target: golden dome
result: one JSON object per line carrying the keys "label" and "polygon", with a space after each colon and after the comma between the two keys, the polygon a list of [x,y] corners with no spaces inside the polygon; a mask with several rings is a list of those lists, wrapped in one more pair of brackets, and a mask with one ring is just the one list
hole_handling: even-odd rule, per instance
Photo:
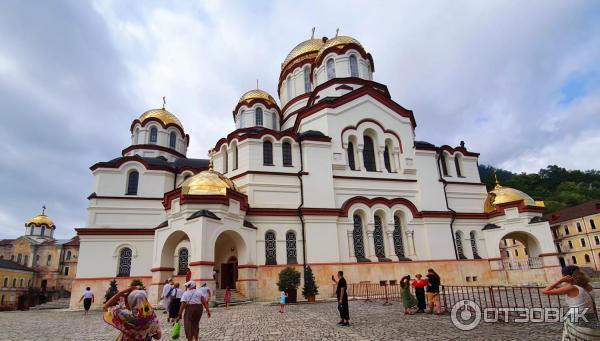
{"label": "golden dome", "polygon": [[496,210],[496,205],[508,203],[521,201],[528,206],[533,206],[544,207],[543,201],[535,201],[527,194],[519,190],[513,188],[501,186],[496,178],[496,185],[494,189],[489,192],[484,203],[484,212],[488,213],[492,212]]}
{"label": "golden dome", "polygon": [[313,59],[323,45],[324,44],[322,39],[310,39],[305,41],[304,41],[299,44],[293,48],[287,56],[282,64],[281,69],[285,69],[291,61],[302,55],[307,54],[307,58]]}
{"label": "golden dome", "polygon": [[45,226],[51,227],[55,227],[54,222],[49,217],[42,213],[42,214],[36,216],[30,219],[26,224],[26,226],[28,226],[32,224],[36,226],[47,225]]}
{"label": "golden dome", "polygon": [[228,189],[235,191],[238,191],[234,183],[228,178],[219,172],[212,170],[205,170],[191,177],[183,182],[181,186],[182,194],[187,195],[226,195]]}
{"label": "golden dome", "polygon": [[139,117],[139,121],[143,123],[146,120],[150,118],[155,118],[162,122],[165,126],[169,124],[174,124],[183,129],[183,127],[181,123],[176,116],[171,113],[162,107],[161,109],[155,109],[149,110],[145,112]]}
{"label": "golden dome", "polygon": [[357,40],[351,37],[347,36],[337,36],[326,41],[321,47],[315,59],[318,60],[326,50],[332,47],[336,47],[340,49],[349,44],[355,44],[364,50],[364,48],[361,43]]}
{"label": "golden dome", "polygon": [[247,92],[242,95],[238,102],[239,105],[242,104],[246,103],[252,100],[257,99],[265,100],[268,104],[273,104],[271,105],[277,106],[277,104],[274,98],[269,94],[265,91],[259,89],[255,89]]}

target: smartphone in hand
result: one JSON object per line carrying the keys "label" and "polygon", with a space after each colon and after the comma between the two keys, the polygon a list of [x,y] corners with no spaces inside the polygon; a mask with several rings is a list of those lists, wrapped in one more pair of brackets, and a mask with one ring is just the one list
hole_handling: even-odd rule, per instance
{"label": "smartphone in hand", "polygon": [[331,276],[332,281],[335,281],[334,275]]}

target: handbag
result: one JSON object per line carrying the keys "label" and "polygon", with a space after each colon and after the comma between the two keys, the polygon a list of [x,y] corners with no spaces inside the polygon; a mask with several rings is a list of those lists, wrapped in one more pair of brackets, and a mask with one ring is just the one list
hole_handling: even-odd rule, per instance
{"label": "handbag", "polygon": [[171,330],[171,338],[175,340],[179,338],[181,330],[181,325],[179,321],[176,321]]}

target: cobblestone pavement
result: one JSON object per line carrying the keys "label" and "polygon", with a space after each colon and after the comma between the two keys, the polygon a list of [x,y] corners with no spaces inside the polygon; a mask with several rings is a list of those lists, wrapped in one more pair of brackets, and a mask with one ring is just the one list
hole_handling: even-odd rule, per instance
{"label": "cobblestone pavement", "polygon": [[[252,304],[232,307],[228,310],[221,308],[214,308],[210,320],[204,315],[200,323],[201,339],[206,340],[394,340],[415,340],[419,339],[444,340],[559,340],[562,327],[561,323],[530,323],[526,324],[506,323],[483,324],[468,332],[460,331],[452,325],[449,315],[439,316],[421,314],[410,316],[404,315],[401,305],[396,303],[390,306],[384,306],[379,302],[350,301],[350,310],[352,327],[337,327],[338,317],[335,303],[300,304],[288,306],[286,314],[279,314],[277,306],[262,304]],[[93,311],[90,316],[85,316],[79,311],[52,310],[48,311],[10,312],[0,312],[0,340],[115,340],[117,332],[102,321],[100,311]],[[158,311],[162,324],[163,340],[170,340],[169,332],[170,328],[162,311]]]}

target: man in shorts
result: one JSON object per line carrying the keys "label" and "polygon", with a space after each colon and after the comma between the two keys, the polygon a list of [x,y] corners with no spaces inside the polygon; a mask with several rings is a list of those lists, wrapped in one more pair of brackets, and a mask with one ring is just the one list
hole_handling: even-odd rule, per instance
{"label": "man in shorts", "polygon": [[441,280],[439,275],[431,268],[429,268],[427,276],[427,287],[426,289],[428,305],[428,312],[437,314],[437,315],[441,314],[440,293],[440,288]]}

